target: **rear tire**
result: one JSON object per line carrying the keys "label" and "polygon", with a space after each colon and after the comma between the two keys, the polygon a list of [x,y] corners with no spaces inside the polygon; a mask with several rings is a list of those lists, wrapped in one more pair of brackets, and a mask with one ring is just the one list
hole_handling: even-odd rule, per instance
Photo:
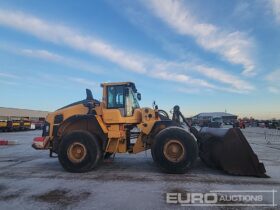
{"label": "rear tire", "polygon": [[198,148],[197,143],[194,137],[189,133],[183,129],[178,127],[170,127],[163,130],[155,136],[154,142],[152,146],[151,151],[153,159],[161,169],[165,172],[175,174],[181,173],[185,173],[189,169],[191,168],[197,159],[198,155]]}
{"label": "rear tire", "polygon": [[70,172],[80,173],[89,171],[98,166],[102,156],[102,154],[99,143],[95,136],[90,133],[86,131],[73,131],[65,136],[60,144],[58,154],[58,158],[60,162],[64,169]]}

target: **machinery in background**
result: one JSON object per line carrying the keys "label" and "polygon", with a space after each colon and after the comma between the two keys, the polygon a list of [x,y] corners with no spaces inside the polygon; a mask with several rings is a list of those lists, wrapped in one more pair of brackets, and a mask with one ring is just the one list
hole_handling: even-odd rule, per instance
{"label": "machinery in background", "polygon": [[6,131],[7,127],[7,120],[0,120],[0,131]]}
{"label": "machinery in background", "polygon": [[11,117],[10,119],[6,120],[1,120],[0,123],[0,131],[5,132],[23,131],[26,131],[31,129],[31,120],[30,122],[29,118],[15,118]]}

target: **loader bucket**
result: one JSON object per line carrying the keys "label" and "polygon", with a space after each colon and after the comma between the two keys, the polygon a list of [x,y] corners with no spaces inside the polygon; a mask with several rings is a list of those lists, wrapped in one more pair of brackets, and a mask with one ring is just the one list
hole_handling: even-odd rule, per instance
{"label": "loader bucket", "polygon": [[200,150],[199,155],[203,162],[208,166],[214,168],[223,170],[229,174],[238,175],[248,176],[263,177],[268,177],[265,173],[266,171],[263,163],[260,163],[258,157],[253,151],[246,139],[239,128],[232,128],[228,129],[218,128],[202,128],[199,132],[198,138],[199,150]]}

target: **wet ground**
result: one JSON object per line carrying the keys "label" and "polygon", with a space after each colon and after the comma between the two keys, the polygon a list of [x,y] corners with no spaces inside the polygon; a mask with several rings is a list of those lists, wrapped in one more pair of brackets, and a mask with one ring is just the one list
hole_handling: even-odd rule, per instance
{"label": "wet ground", "polygon": [[[207,168],[202,162],[198,161],[194,169],[186,174],[180,175],[172,175],[162,173],[153,162],[149,151],[136,155],[122,154],[124,155],[116,155],[115,160],[105,162],[97,169],[91,172],[82,174],[77,174],[65,172],[60,165],[57,158],[50,158],[48,151],[37,151],[30,147],[33,137],[41,135],[41,131],[33,131],[10,133],[0,133],[0,139],[17,140],[19,144],[11,146],[0,146],[0,209],[76,209],[183,209],[192,207],[183,207],[178,204],[166,204],[166,193],[206,193],[212,190],[247,190],[270,191],[274,189],[278,191],[275,195],[275,202],[278,207],[262,207],[265,209],[279,208],[280,202],[280,150],[278,142],[274,144],[269,144],[253,129],[249,130],[250,132],[245,133],[253,149],[265,166],[270,179],[260,178],[231,176],[219,171]],[[268,203],[273,200],[269,193],[264,198],[264,203]],[[220,208],[224,209],[229,208],[224,206],[211,207],[216,210]],[[242,207],[242,209],[253,209],[250,207]],[[202,209],[200,206],[195,208]]]}

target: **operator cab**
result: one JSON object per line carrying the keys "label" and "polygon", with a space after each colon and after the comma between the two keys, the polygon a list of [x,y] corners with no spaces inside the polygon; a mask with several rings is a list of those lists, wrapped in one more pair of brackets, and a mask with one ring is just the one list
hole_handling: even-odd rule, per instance
{"label": "operator cab", "polygon": [[101,87],[103,87],[103,97],[102,101],[104,102],[106,110],[107,109],[116,109],[120,110],[122,116],[124,117],[128,117],[133,115],[135,109],[140,108],[138,101],[142,100],[141,99],[141,94],[136,92],[138,91],[137,90],[134,83],[130,82],[126,82],[122,83],[105,83],[101,84]]}

